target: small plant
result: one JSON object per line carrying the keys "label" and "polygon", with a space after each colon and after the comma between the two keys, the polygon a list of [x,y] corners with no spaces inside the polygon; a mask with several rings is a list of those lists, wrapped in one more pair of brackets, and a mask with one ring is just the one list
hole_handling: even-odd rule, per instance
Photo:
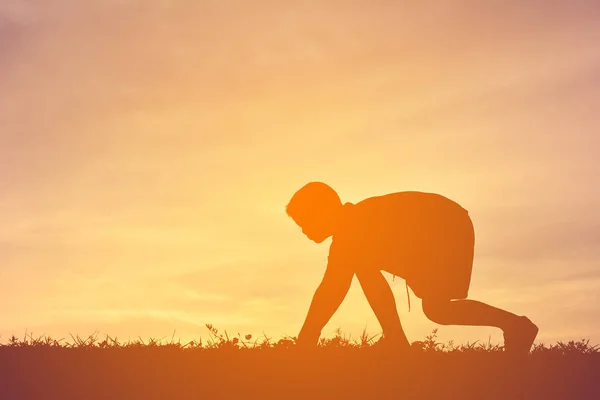
{"label": "small plant", "polygon": [[423,352],[428,352],[439,351],[443,350],[443,344],[436,342],[437,334],[438,330],[436,327],[431,334],[427,335],[425,341],[417,341],[413,342],[412,346],[419,350]]}
{"label": "small plant", "polygon": [[375,343],[375,338],[376,338],[382,335],[380,334],[376,334],[370,337],[366,330],[366,327],[365,327],[359,338],[357,342],[357,346],[360,347],[368,347],[374,344]]}

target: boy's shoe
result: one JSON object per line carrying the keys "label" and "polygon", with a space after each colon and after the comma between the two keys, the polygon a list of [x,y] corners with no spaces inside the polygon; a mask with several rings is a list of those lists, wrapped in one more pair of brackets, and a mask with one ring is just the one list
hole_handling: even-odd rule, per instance
{"label": "boy's shoe", "polygon": [[532,345],[538,333],[539,329],[534,323],[525,316],[520,316],[516,324],[504,332],[504,346],[505,352],[514,355],[525,355],[529,354]]}

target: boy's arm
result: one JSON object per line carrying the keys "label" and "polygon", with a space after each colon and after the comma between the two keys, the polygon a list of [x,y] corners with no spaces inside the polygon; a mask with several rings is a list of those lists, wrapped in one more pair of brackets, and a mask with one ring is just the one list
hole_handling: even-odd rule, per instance
{"label": "boy's arm", "polygon": [[370,269],[365,269],[356,272],[357,277],[365,295],[379,322],[383,330],[384,337],[389,341],[405,347],[411,347],[404,332],[399,318],[393,293],[389,284],[382,274],[380,270]]}
{"label": "boy's arm", "polygon": [[322,281],[314,295],[305,321],[301,330],[298,336],[298,344],[303,345],[315,345],[321,335],[321,331],[338,308],[344,299],[351,285],[354,273],[349,269],[338,266],[329,265],[325,273]]}

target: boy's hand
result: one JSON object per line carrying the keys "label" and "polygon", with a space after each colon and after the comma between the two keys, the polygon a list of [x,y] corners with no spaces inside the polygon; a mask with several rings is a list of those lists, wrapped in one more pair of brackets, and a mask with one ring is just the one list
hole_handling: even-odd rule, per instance
{"label": "boy's hand", "polygon": [[383,337],[372,345],[373,348],[380,351],[391,352],[403,354],[409,354],[413,349],[408,341],[405,337],[401,339],[397,338],[387,338]]}

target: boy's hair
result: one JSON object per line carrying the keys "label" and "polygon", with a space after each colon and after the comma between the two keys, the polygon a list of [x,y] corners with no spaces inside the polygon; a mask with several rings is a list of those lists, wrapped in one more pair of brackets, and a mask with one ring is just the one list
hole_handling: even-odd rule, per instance
{"label": "boy's hair", "polygon": [[332,208],[341,204],[341,200],[335,190],[323,182],[310,182],[297,191],[292,197],[286,208],[286,212],[288,216],[292,217],[314,210],[319,210],[325,208]]}

